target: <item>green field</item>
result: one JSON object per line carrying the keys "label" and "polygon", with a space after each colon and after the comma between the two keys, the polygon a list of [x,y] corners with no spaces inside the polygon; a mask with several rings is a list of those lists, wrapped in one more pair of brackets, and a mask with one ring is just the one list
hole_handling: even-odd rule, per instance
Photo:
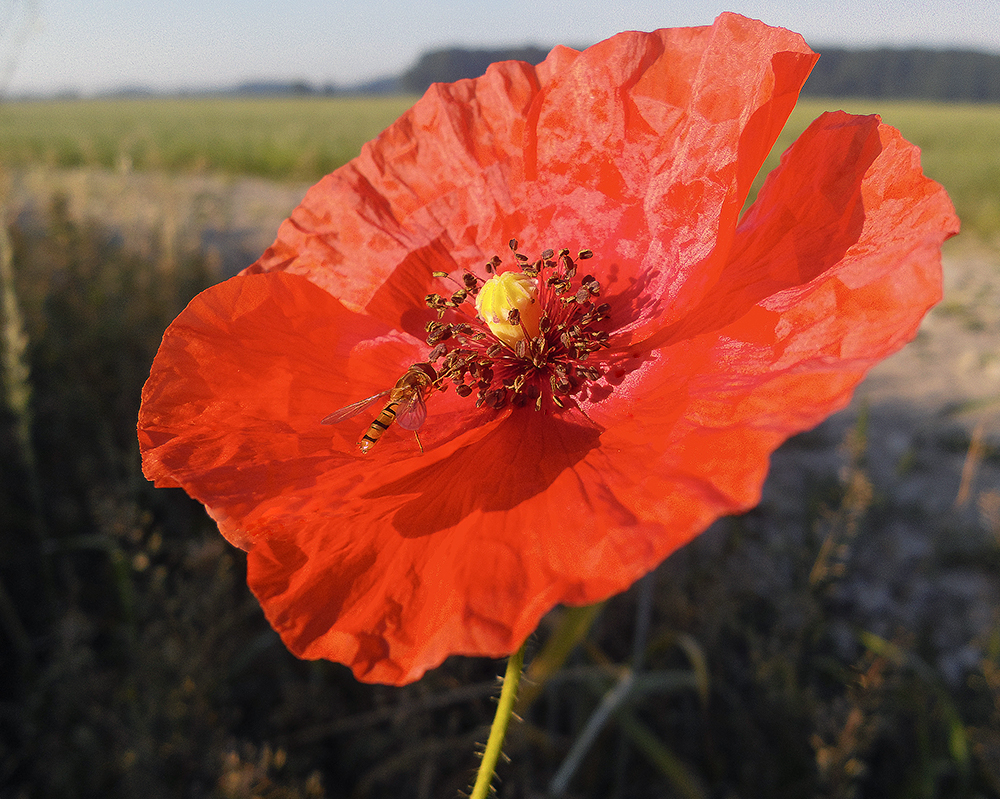
{"label": "green field", "polygon": [[334,98],[293,97],[289,98],[170,98],[37,101],[0,104],[0,162],[8,165],[38,163],[61,167],[90,166],[177,171],[211,171],[255,175],[284,180],[315,180],[356,156],[362,144],[375,136],[415,102],[414,97]]}
{"label": "green field", "polygon": [[[73,100],[16,102],[0,105],[0,164],[13,165],[40,163],[58,167],[90,166],[257,175],[280,180],[315,180],[355,156],[363,143],[376,135],[415,101],[413,97],[298,98],[180,98]],[[907,138],[922,148],[924,171],[947,187],[963,220],[964,230],[990,238],[1000,232],[1000,147],[1000,106],[807,98],[800,102],[764,171],[771,170],[779,154],[821,111],[842,108],[853,113],[881,113],[885,121],[898,127]]]}

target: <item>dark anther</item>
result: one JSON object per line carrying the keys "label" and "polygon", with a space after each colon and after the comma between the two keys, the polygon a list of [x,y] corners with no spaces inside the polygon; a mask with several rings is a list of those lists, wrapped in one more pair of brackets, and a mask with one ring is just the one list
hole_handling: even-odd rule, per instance
{"label": "dark anther", "polygon": [[428,333],[426,340],[427,344],[432,347],[443,341],[447,340],[451,338],[452,332],[450,325],[444,325]]}
{"label": "dark anther", "polygon": [[547,260],[553,258],[555,252],[551,249],[547,249],[542,252],[540,256],[542,260]]}
{"label": "dark anther", "polygon": [[594,255],[593,251],[587,249],[579,252],[577,257],[581,260],[586,260],[592,258]]}

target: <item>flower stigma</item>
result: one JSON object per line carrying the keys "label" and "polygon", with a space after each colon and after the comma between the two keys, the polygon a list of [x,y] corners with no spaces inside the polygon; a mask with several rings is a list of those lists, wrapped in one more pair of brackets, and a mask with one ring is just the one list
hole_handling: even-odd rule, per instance
{"label": "flower stigma", "polygon": [[538,335],[541,307],[537,299],[538,295],[537,280],[521,272],[508,271],[490,278],[480,289],[475,302],[476,311],[496,337],[509,346],[514,346],[517,341]]}
{"label": "flower stigma", "polygon": [[[518,251],[518,241],[512,240],[509,245],[518,267],[501,271],[504,262],[496,255],[484,267],[490,278],[485,280],[468,271],[462,275],[461,287],[448,298],[438,294],[427,295],[426,302],[439,318],[426,323],[427,343],[432,349],[427,360],[438,363],[435,389],[442,390],[450,383],[461,398],[476,394],[475,405],[498,409],[531,405],[537,410],[556,410],[573,406],[590,395],[591,387],[604,376],[600,365],[587,361],[598,351],[609,346],[609,304],[594,302],[600,295],[600,283],[589,273],[577,280],[578,262],[593,258],[592,250],[581,250],[574,260],[568,249],[545,250],[535,262]],[[475,314],[465,309],[465,303],[475,297]],[[454,280],[446,272],[434,276]]]}

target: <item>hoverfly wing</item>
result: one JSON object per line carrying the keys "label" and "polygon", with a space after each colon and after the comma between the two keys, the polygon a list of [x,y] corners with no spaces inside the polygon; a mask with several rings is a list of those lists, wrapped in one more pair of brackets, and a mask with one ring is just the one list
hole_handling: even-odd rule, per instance
{"label": "hoverfly wing", "polygon": [[363,412],[391,392],[386,390],[342,408],[329,415],[320,421],[321,424],[336,424],[351,418]]}
{"label": "hoverfly wing", "polygon": [[396,409],[396,422],[400,428],[410,431],[419,430],[426,418],[427,410],[422,394],[415,391],[411,396],[403,400]]}

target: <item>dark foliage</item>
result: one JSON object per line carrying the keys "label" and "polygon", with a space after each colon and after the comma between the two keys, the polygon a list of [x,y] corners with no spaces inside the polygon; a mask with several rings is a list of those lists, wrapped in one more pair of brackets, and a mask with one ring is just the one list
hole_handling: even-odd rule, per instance
{"label": "dark foliage", "polygon": [[820,48],[821,57],[804,87],[803,95],[810,96],[916,99],[958,102],[1000,102],[1000,55],[957,50],[897,49],[850,50],[831,48]]}
{"label": "dark foliage", "polygon": [[433,51],[423,54],[417,62],[400,77],[400,84],[403,91],[422,95],[433,82],[451,82],[483,75],[490,64],[501,61],[518,60],[533,64],[541,63],[548,54],[548,49],[529,47],[481,50],[477,49],[452,48]]}
{"label": "dark foliage", "polygon": [[[820,47],[821,58],[803,89],[803,95],[814,96],[922,99],[941,101],[1000,102],[1000,55],[972,51],[915,49],[895,49],[851,50]],[[425,54],[399,78],[403,91],[422,94],[432,82],[449,82],[482,75],[491,62],[514,59],[536,64],[544,60],[548,50],[536,47],[485,50],[454,48],[433,51]]]}

